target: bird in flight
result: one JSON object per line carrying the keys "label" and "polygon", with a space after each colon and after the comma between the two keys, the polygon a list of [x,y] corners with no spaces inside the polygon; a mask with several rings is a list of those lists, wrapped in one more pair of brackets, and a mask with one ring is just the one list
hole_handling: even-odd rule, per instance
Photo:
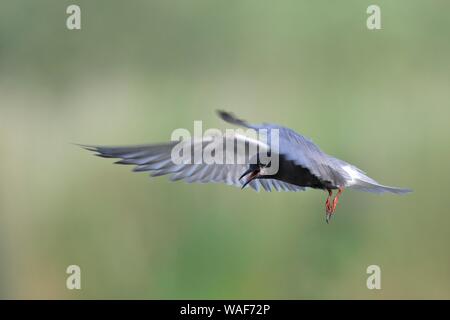
{"label": "bird in flight", "polygon": [[[103,146],[81,145],[85,149],[95,152],[97,156],[108,158],[119,158],[118,164],[136,165],[133,171],[140,172],[150,172],[151,176],[170,175],[171,181],[184,180],[190,183],[195,182],[205,183],[218,182],[243,188],[248,185],[257,191],[262,187],[265,191],[303,191],[307,188],[324,190],[328,193],[325,204],[326,220],[327,224],[335,212],[341,194],[347,188],[374,193],[384,193],[405,194],[413,190],[381,185],[355,166],[324,153],[320,148],[309,139],[288,128],[274,124],[251,124],[225,111],[218,111],[219,117],[228,123],[249,129],[259,130],[263,129],[270,130],[276,129],[278,133],[278,139],[276,155],[270,142],[264,142],[241,134],[227,135],[223,136],[224,144],[232,144],[236,153],[234,163],[206,163],[192,162],[174,163],[172,156],[172,149],[180,142],[174,141],[168,143],[132,146]],[[250,161],[249,151],[252,147],[256,147],[258,151],[272,152],[271,156],[277,156],[278,162],[278,169],[275,173],[267,174],[267,169],[271,163],[260,161],[258,157]],[[215,140],[205,136],[200,142],[192,139],[185,139],[181,143],[189,149],[194,148],[199,143],[206,148]],[[236,148],[237,143],[243,143],[246,148]],[[333,191],[337,192],[333,198]]]}

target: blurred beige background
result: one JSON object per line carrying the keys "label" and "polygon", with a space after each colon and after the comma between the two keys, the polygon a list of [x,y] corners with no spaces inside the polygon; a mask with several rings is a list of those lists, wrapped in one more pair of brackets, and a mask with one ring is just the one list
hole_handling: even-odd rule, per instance
{"label": "blurred beige background", "polygon": [[[389,298],[450,298],[450,276],[448,186],[449,179],[450,55],[448,1],[276,1],[105,1],[50,1],[8,0],[0,4],[0,298],[273,298],[298,299]],[[70,143],[103,144],[133,144],[166,141],[174,128],[192,128],[194,120],[203,120],[206,127],[226,127],[213,113],[217,109],[227,109],[252,122],[269,121],[286,125],[309,137],[329,153],[357,165],[382,183],[415,189],[413,194],[402,196],[345,192],[331,225],[324,224],[325,193],[318,191],[299,193],[257,193],[221,185],[170,183],[165,177],[149,179],[146,173],[132,174],[129,167],[111,165],[113,161],[97,158]],[[67,291],[65,270],[70,263],[82,267],[82,291]],[[366,27],[366,8],[376,2],[382,9],[382,31],[369,31]],[[65,27],[67,5],[78,4],[81,8],[82,30],[69,32]],[[382,291],[366,289],[366,268],[375,263],[382,269]]]}

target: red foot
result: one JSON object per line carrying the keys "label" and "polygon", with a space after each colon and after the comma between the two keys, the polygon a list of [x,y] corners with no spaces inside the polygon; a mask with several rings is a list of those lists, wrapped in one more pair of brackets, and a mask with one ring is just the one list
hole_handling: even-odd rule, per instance
{"label": "red foot", "polygon": [[342,193],[344,189],[343,187],[340,187],[335,197],[334,197],[332,205],[331,206],[330,199],[331,201],[332,191],[330,190],[328,190],[329,196],[327,197],[326,206],[326,222],[329,223],[329,221],[334,213],[336,209],[336,207],[339,201],[339,197]]}
{"label": "red foot", "polygon": [[339,197],[342,193],[344,189],[343,188],[339,188],[339,189],[333,201],[332,213],[333,211],[333,214],[339,201]]}
{"label": "red foot", "polygon": [[325,205],[326,205],[326,212],[328,213],[332,210],[331,205],[331,200],[330,202],[332,195],[332,190],[330,189],[328,189],[328,193],[329,193],[328,197],[327,197]]}

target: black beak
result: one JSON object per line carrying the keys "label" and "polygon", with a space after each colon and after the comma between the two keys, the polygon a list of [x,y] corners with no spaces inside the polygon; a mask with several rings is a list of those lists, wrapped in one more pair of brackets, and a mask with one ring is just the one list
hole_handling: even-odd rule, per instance
{"label": "black beak", "polygon": [[254,170],[251,168],[250,168],[244,172],[240,177],[239,180],[240,180]]}
{"label": "black beak", "polygon": [[244,177],[250,173],[249,177],[248,178],[244,184],[242,185],[241,189],[246,188],[244,187],[257,177],[259,173],[259,169],[254,170],[252,169],[248,169],[243,173],[239,179],[240,180]]}

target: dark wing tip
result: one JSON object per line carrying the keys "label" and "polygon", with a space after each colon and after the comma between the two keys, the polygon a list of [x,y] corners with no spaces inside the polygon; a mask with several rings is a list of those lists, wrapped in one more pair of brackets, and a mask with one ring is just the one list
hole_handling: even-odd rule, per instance
{"label": "dark wing tip", "polygon": [[222,110],[218,110],[216,111],[219,117],[226,122],[236,125],[240,126],[249,127],[249,124],[244,120],[238,118],[233,114],[229,112]]}
{"label": "dark wing tip", "polygon": [[223,119],[228,116],[230,115],[230,113],[224,110],[222,110],[218,109],[217,111],[216,109],[216,113],[219,114],[217,115]]}
{"label": "dark wing tip", "polygon": [[237,120],[237,118],[231,113],[224,110],[216,110],[217,115],[223,120],[227,122],[231,122]]}
{"label": "dark wing tip", "polygon": [[74,143],[74,145],[78,146],[88,151],[93,152],[94,152],[94,155],[99,157],[106,158],[117,158],[117,157],[111,154],[108,154],[104,148],[98,146],[86,145]]}
{"label": "dark wing tip", "polygon": [[98,147],[90,145],[86,145],[75,143],[71,143],[74,145],[82,148],[89,151],[96,152],[98,151]]}

